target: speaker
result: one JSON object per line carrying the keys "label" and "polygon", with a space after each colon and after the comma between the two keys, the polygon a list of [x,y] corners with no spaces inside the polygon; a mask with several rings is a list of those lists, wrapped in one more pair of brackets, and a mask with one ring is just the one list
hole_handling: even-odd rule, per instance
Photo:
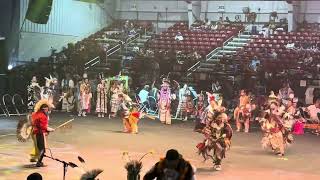
{"label": "speaker", "polygon": [[26,17],[24,17],[34,23],[41,24],[47,24],[51,12],[53,0],[29,0],[28,8],[27,10]]}
{"label": "speaker", "polygon": [[0,38],[0,73],[5,73],[7,69],[8,65],[8,57],[6,51],[7,53],[6,48],[6,42],[5,38],[1,37]]}

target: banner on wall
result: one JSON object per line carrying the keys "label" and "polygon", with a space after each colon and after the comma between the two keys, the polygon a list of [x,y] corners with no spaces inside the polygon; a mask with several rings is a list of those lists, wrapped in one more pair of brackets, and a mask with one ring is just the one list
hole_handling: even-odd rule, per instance
{"label": "banner on wall", "polygon": [[30,0],[29,2],[27,11],[26,16],[25,18],[29,20],[34,23],[41,24],[47,24],[51,12],[53,0]]}

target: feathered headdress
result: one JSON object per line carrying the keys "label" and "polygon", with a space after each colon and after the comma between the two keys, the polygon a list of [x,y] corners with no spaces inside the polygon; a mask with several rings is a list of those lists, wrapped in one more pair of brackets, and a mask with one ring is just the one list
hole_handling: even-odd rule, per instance
{"label": "feathered headdress", "polygon": [[46,105],[50,108],[54,108],[54,105],[51,103],[46,99],[43,99],[39,101],[35,104],[34,108],[34,112],[36,112],[40,110],[41,106],[45,104]]}
{"label": "feathered headdress", "polygon": [[55,78],[50,75],[49,74],[49,78],[45,77],[46,83],[47,88],[48,87],[56,81],[57,81],[57,78]]}
{"label": "feathered headdress", "polygon": [[99,174],[103,172],[103,170],[99,169],[94,169],[92,170],[87,172],[81,176],[80,180],[95,180],[95,179]]}

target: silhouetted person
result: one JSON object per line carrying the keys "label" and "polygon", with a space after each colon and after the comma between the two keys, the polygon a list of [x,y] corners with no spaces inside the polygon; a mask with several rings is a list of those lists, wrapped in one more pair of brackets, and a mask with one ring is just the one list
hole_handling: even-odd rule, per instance
{"label": "silhouetted person", "polygon": [[37,173],[34,173],[30,174],[27,178],[27,180],[42,180],[42,178],[41,174]]}
{"label": "silhouetted person", "polygon": [[144,180],[152,180],[156,178],[158,180],[166,179],[177,180],[181,179],[186,180],[194,180],[195,178],[195,173],[190,163],[183,158],[182,155],[179,154],[177,150],[171,149],[167,151],[166,156],[166,157],[155,164],[145,175],[143,179]]}

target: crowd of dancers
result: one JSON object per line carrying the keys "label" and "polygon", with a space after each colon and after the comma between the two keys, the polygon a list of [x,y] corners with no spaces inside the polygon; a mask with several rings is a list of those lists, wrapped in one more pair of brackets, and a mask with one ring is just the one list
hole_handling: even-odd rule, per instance
{"label": "crowd of dancers", "polygon": [[[261,143],[264,148],[270,148],[277,156],[284,156],[286,147],[293,142],[293,134],[298,135],[303,134],[305,128],[311,129],[312,133],[319,134],[320,97],[314,97],[313,104],[306,107],[299,106],[297,98],[287,82],[284,85],[279,91],[277,95],[273,92],[266,96],[254,97],[244,89],[240,91],[237,106],[233,109],[228,109],[225,104],[222,93],[217,92],[222,89],[217,82],[211,92],[201,92],[198,94],[193,87],[189,87],[185,84],[181,89],[177,82],[172,82],[167,78],[163,78],[158,90],[154,84],[150,86],[147,85],[137,93],[133,99],[129,95],[129,90],[127,81],[120,76],[107,79],[100,75],[100,81],[96,88],[96,112],[97,116],[102,118],[108,115],[111,118],[120,115],[123,121],[123,131],[129,133],[138,133],[138,120],[144,116],[158,118],[161,123],[169,125],[172,123],[172,119],[178,119],[183,121],[194,120],[195,124],[194,131],[204,135],[204,140],[197,145],[199,154],[203,156],[205,160],[212,158],[215,170],[221,170],[221,165],[222,159],[226,157],[226,152],[231,146],[231,140],[233,135],[233,131],[230,125],[234,119],[237,133],[243,131],[246,133],[250,133],[252,124],[259,124],[263,133],[263,137]],[[62,109],[68,111],[75,106],[79,116],[85,116],[91,111],[92,94],[93,90],[85,73],[82,81],[76,85],[73,81],[67,79],[62,81],[62,93],[55,97],[54,92],[58,83],[57,80],[51,77],[46,79],[46,86],[40,87],[34,76],[29,87],[29,106],[32,107],[40,99],[46,99],[55,105],[57,102],[62,101]],[[77,99],[75,104],[69,102],[73,99]],[[177,99],[178,103],[174,103]]]}

